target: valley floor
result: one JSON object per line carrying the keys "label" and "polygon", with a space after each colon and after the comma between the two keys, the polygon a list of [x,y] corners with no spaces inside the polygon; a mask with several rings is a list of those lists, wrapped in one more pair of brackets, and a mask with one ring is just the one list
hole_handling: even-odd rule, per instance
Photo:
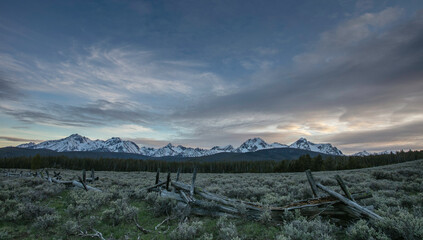
{"label": "valley floor", "polygon": [[[284,225],[277,225],[264,222],[253,222],[242,219],[213,218],[205,217],[192,217],[182,223],[171,217],[172,202],[160,198],[153,193],[146,193],[143,188],[153,185],[156,173],[144,172],[96,172],[99,180],[90,185],[104,191],[95,192],[69,188],[37,178],[0,176],[0,239],[79,239],[99,231],[105,239],[277,239],[409,239],[423,239],[423,160],[365,169],[314,173],[315,180],[340,192],[338,185],[334,177],[337,173],[342,176],[352,192],[366,190],[372,193],[374,197],[360,201],[361,205],[373,205],[376,213],[385,218],[378,222],[356,221],[345,227],[338,226],[323,218],[306,219],[300,216],[288,216]],[[312,197],[305,173],[227,174],[206,174],[198,173],[196,185],[223,196],[271,205],[284,205],[291,202]],[[59,170],[64,180],[76,179],[81,175],[81,171],[64,170]],[[183,182],[190,182],[192,173],[185,173],[180,175]],[[145,234],[137,228],[134,217],[140,226],[150,232]],[[154,228],[169,217],[172,219]],[[166,174],[161,174],[161,180],[165,181]]]}

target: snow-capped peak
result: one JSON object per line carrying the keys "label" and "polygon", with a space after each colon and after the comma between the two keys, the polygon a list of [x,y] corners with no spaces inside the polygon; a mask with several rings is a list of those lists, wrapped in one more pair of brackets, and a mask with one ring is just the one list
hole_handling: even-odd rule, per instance
{"label": "snow-capped peak", "polygon": [[374,152],[372,153],[365,150],[364,151],[358,152],[351,155],[352,156],[362,156],[360,157],[375,155],[383,155],[388,154],[395,153],[398,151],[387,150],[380,152]]}
{"label": "snow-capped peak", "polygon": [[266,143],[263,139],[259,138],[251,138],[253,139],[249,139],[246,141],[239,147],[234,151],[242,153],[248,152],[252,152],[260,150],[269,148],[270,146],[270,145]]}
{"label": "snow-capped peak", "polygon": [[78,134],[73,134],[67,137],[57,140],[52,140],[43,142],[39,144],[24,144],[17,146],[21,148],[44,149],[48,149],[53,150],[58,152],[73,151],[103,151],[118,152],[135,153],[139,154],[139,147],[135,143],[128,141],[124,141],[117,137],[111,138],[105,141],[101,140],[97,140],[93,141],[86,137],[82,136]]}
{"label": "snow-capped peak", "polygon": [[353,156],[368,156],[373,155],[365,150],[364,151],[358,152],[354,154],[351,155]]}
{"label": "snow-capped peak", "polygon": [[312,151],[314,152],[318,152],[326,154],[335,155],[343,155],[343,154],[340,150],[328,143],[326,144],[316,144],[309,141],[306,138],[302,137],[288,147],[293,148],[294,148]]}

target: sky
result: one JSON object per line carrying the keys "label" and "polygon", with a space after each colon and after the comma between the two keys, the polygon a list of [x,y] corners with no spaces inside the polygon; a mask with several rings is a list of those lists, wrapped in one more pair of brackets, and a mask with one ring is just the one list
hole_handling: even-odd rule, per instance
{"label": "sky", "polygon": [[302,136],[315,143],[331,143],[347,154],[364,150],[373,151],[408,149],[423,149],[423,0],[390,0],[267,1],[114,1],[38,1],[2,0],[0,4],[0,147],[61,138],[77,133],[92,139],[105,139],[117,137],[133,141],[141,146],[161,147],[169,142],[186,146],[207,148],[231,144],[237,147],[248,138],[259,137],[270,143],[275,142],[290,144]]}

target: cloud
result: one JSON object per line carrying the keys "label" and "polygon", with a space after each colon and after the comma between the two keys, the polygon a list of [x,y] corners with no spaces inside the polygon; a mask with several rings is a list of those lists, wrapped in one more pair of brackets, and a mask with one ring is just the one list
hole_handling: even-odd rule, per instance
{"label": "cloud", "polygon": [[130,46],[116,47],[109,47],[105,44],[99,44],[86,48],[75,47],[69,51],[63,50],[59,52],[65,60],[61,61],[35,58],[24,54],[12,55],[4,53],[0,53],[0,63],[4,71],[15,75],[16,81],[20,83],[20,88],[27,91],[52,92],[81,97],[94,100],[107,98],[112,101],[122,101],[136,98],[145,100],[151,98],[173,99],[178,98],[189,98],[201,96],[210,89],[214,90],[207,94],[221,94],[223,80],[215,73],[208,70],[208,65],[200,61],[163,59],[159,52],[140,50]]}
{"label": "cloud", "polygon": [[[344,36],[340,34],[331,34],[336,40],[325,37],[319,40],[325,42],[317,44],[317,49],[300,55],[316,55],[318,59],[332,58],[330,61],[296,61],[296,68],[292,73],[280,72],[267,84],[226,96],[210,99],[201,102],[190,111],[180,113],[180,115],[201,118],[237,114],[260,113],[264,114],[271,113],[288,114],[308,112],[330,111],[344,113],[342,120],[347,120],[350,113],[356,116],[358,111],[370,112],[376,109],[389,112],[393,109],[401,106],[407,99],[421,95],[423,91],[422,71],[423,60],[422,56],[423,48],[421,44],[423,37],[423,15],[419,14],[411,20],[399,26],[395,26],[380,34],[376,32],[368,35],[366,39],[359,42],[352,46],[347,42],[345,48],[337,47],[338,51],[334,53],[319,47],[334,41],[341,43]],[[376,26],[382,25],[389,22],[386,15],[392,12],[401,12],[397,10],[386,10],[371,17],[366,14],[367,17],[360,16],[357,20],[352,20],[340,25],[336,29],[351,26],[351,22],[362,22],[366,20]]]}
{"label": "cloud", "polygon": [[390,126],[386,128],[374,130],[364,130],[358,131],[342,132],[326,138],[326,140],[339,146],[346,150],[355,151],[357,149],[376,151],[381,151],[389,149],[394,150],[406,149],[410,148],[417,149],[423,149],[423,138],[422,134],[423,124],[423,120]]}
{"label": "cloud", "polygon": [[255,49],[254,50],[260,55],[265,56],[274,55],[278,53],[279,51],[278,49],[272,48],[263,47],[259,47]]}
{"label": "cloud", "polygon": [[[172,118],[182,121],[178,124],[190,127],[192,136],[206,136],[215,132],[221,135],[221,141],[229,138],[238,139],[236,131],[225,131],[229,126],[252,135],[247,129],[267,116],[268,120],[261,128],[262,132],[256,131],[255,136],[264,136],[269,126],[276,126],[272,129],[279,132],[279,139],[294,136],[310,134],[318,141],[324,140],[330,134],[352,130],[375,129],[394,127],[411,119],[415,120],[422,119],[421,112],[423,104],[423,68],[423,16],[422,12],[418,12],[409,20],[398,22],[402,13],[401,9],[389,8],[377,13],[367,13],[339,24],[335,29],[323,33],[312,49],[299,55],[302,59],[294,57],[292,71],[275,71],[264,76],[272,77],[263,83],[228,95],[203,99],[185,110],[175,112]],[[288,129],[284,131],[276,127],[281,124],[298,124],[298,130],[292,131]],[[229,119],[244,126],[237,126],[224,120]],[[357,34],[350,39],[348,33],[349,29]],[[422,129],[415,129],[419,134],[423,134]],[[221,123],[214,127],[213,123]],[[305,59],[309,56],[313,59]]]}
{"label": "cloud", "polygon": [[5,74],[0,71],[0,100],[16,100],[21,97],[22,97],[22,93],[21,92],[13,82],[7,78]]}
{"label": "cloud", "polygon": [[34,142],[39,143],[37,142],[42,142],[42,140],[38,140],[22,138],[6,136],[0,136],[0,140],[4,140],[14,142]]}
{"label": "cloud", "polygon": [[124,122],[138,124],[145,124],[152,121],[156,118],[155,114],[148,111],[143,111],[141,106],[127,102],[112,102],[105,100],[99,100],[94,102],[80,106],[64,106],[56,104],[51,104],[33,109],[14,109],[0,106],[1,111],[6,114],[14,117],[23,122],[44,124],[60,126],[77,126],[81,127],[98,126],[102,126],[114,123]]}

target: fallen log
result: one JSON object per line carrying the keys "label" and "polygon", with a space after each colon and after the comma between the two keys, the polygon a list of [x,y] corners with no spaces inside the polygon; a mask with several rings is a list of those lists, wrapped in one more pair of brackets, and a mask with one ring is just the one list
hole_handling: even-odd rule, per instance
{"label": "fallen log", "polygon": [[315,180],[314,179],[311,173],[310,169],[309,169],[305,171],[307,178],[308,181],[312,190],[312,192],[314,197],[319,197],[318,191]]}
{"label": "fallen log", "polygon": [[372,219],[379,220],[383,219],[382,217],[364,207],[361,206],[355,202],[352,201],[346,198],[340,194],[330,189],[319,183],[316,183],[316,186],[325,192],[334,197],[339,199],[339,200],[353,209],[359,213],[368,217]]}
{"label": "fallen log", "polygon": [[168,190],[164,190],[160,191],[160,196],[164,198],[167,198],[176,200],[182,202],[184,202],[184,200],[181,196],[180,194],[174,192],[166,191]]}
{"label": "fallen log", "polygon": [[192,202],[194,202],[194,200],[190,197],[192,196],[188,196],[184,191],[180,191],[180,195],[184,201],[184,202],[188,204]]}
{"label": "fallen log", "polygon": [[[231,199],[221,196],[205,191],[198,187],[197,186],[194,190],[194,194],[195,193],[206,199],[211,201],[215,201],[221,203],[221,204],[230,205],[234,207],[238,207],[241,204],[245,204],[245,207],[248,209],[258,210],[262,210],[260,205],[254,203],[243,201]],[[190,186],[187,184],[180,182],[171,182],[172,186],[178,189],[180,189],[186,191],[190,191]]]}
{"label": "fallen log", "polygon": [[218,217],[225,216],[233,218],[239,218],[238,216],[222,212],[214,211],[209,210],[200,208],[192,208],[191,211],[192,214],[199,216],[207,216]]}
{"label": "fallen log", "polygon": [[146,188],[145,190],[149,191],[153,190],[153,189],[166,184],[166,182],[160,182],[152,186]]}
{"label": "fallen log", "polygon": [[[72,182],[72,186],[73,184],[76,188],[77,187],[85,189],[83,184],[82,183],[75,180],[73,180]],[[93,187],[86,185],[87,192],[89,190],[91,190],[101,192],[102,192],[101,190],[94,187]]]}
{"label": "fallen log", "polygon": [[193,205],[196,206],[206,209],[213,210],[236,215],[241,213],[235,208],[226,206],[225,206],[215,203],[213,203],[201,200],[195,200],[197,201],[193,202]]}
{"label": "fallen log", "polygon": [[[327,196],[329,197],[315,198],[292,203],[284,206],[283,209],[292,210],[303,208],[312,207],[317,207],[319,206],[333,204],[338,203],[341,201],[339,199],[332,196]],[[361,193],[356,193],[352,194],[353,197],[358,200],[364,199],[372,197],[373,196],[369,193],[365,192],[359,192]]]}
{"label": "fallen log", "polygon": [[345,194],[345,195],[349,200],[354,201],[355,201],[355,200],[351,194],[349,190],[343,180],[339,175],[336,175],[335,178],[340,186],[342,190]]}

